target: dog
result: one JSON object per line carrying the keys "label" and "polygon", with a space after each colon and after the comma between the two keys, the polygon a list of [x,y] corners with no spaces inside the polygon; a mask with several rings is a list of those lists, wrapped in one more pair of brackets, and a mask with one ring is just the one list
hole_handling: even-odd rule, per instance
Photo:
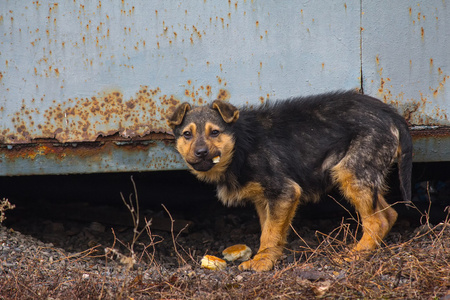
{"label": "dog", "polygon": [[292,98],[263,104],[258,108],[238,108],[227,102],[216,100],[207,106],[193,107],[186,102],[179,105],[168,119],[168,124],[173,130],[177,150],[183,157],[192,173],[202,181],[217,184],[217,197],[227,206],[240,205],[245,201],[250,201],[255,205],[261,227],[260,248],[253,258],[239,265],[240,270],[270,271],[282,254],[291,222],[298,205],[317,200],[330,189],[337,188],[354,207],[361,217],[363,232],[362,237],[349,253],[356,254],[376,248],[391,229],[397,218],[397,212],[383,199],[387,189],[385,180],[393,163],[397,160],[402,197],[406,202],[411,200],[412,141],[406,121],[393,108],[377,99],[351,91],[327,93],[313,96]]}

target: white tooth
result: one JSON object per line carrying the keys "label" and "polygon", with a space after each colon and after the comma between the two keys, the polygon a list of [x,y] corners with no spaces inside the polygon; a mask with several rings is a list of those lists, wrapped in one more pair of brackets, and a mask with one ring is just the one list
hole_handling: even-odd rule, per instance
{"label": "white tooth", "polygon": [[216,164],[220,162],[220,156],[215,156],[217,157],[214,157],[212,161],[213,161],[214,164]]}

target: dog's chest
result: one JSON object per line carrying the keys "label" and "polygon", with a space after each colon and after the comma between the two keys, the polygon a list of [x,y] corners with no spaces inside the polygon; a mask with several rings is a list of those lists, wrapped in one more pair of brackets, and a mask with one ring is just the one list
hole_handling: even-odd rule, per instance
{"label": "dog's chest", "polygon": [[247,200],[253,201],[257,201],[263,197],[264,197],[264,189],[259,182],[247,182],[244,186],[234,185],[230,186],[225,184],[219,184],[217,187],[217,196],[221,202],[228,206],[233,206],[238,205]]}

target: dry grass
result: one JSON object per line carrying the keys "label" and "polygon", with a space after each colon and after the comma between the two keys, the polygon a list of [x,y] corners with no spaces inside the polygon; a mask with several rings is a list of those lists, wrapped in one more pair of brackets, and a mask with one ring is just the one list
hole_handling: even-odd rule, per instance
{"label": "dry grass", "polygon": [[[105,264],[101,267],[95,268],[95,248],[77,255],[68,256],[56,249],[39,248],[33,257],[27,257],[18,262],[17,269],[1,269],[0,294],[3,299],[114,299],[139,298],[162,299],[168,298],[185,299],[254,299],[258,298],[307,299],[314,297],[353,299],[378,299],[391,298],[418,299],[438,299],[446,294],[450,289],[450,223],[447,221],[432,227],[425,223],[410,237],[403,241],[382,247],[366,260],[360,260],[353,263],[340,264],[335,262],[340,256],[341,241],[337,242],[335,237],[348,234],[348,227],[344,224],[335,230],[331,235],[321,235],[322,243],[316,248],[298,250],[299,258],[293,263],[282,266],[278,265],[275,271],[264,273],[239,272],[235,266],[226,271],[215,272],[199,269],[193,258],[180,257],[180,261],[189,261],[176,270],[166,271],[153,259],[153,254],[146,248],[144,255],[136,256],[142,260],[149,259],[151,263],[144,263],[145,270],[137,268],[131,269],[127,264],[121,265],[103,256]],[[60,253],[52,261],[48,260],[46,252],[51,251]],[[109,275],[106,271],[109,265],[116,270]]]}
{"label": "dry grass", "polygon": [[[198,265],[199,258],[176,242],[180,233],[172,232],[173,255],[178,257],[179,268],[167,269],[155,259],[155,245],[161,241],[160,237],[152,234],[150,221],[146,223],[145,230],[138,231],[138,222],[135,221],[134,237],[129,245],[118,240],[129,253],[122,253],[113,245],[107,254],[99,254],[95,248],[70,256],[61,250],[37,247],[34,255],[21,257],[13,268],[1,267],[0,272],[0,299],[7,299],[259,299],[309,299],[313,298],[360,299],[439,299],[450,293],[450,222],[448,217],[435,227],[429,223],[428,212],[422,215],[422,225],[413,231],[392,232],[384,245],[364,259],[349,263],[342,261],[348,245],[357,241],[355,232],[345,219],[335,230],[327,234],[316,232],[319,245],[311,248],[306,241],[302,241],[303,246],[297,249],[288,249],[284,252],[296,258],[289,264],[285,258],[276,267],[274,271],[264,273],[240,272],[235,265],[223,271],[202,270]],[[129,201],[124,201],[134,220],[138,214],[138,201],[130,196]],[[136,253],[134,247],[144,231],[151,241],[144,245],[140,253]],[[359,225],[356,215],[352,221]],[[296,238],[301,239],[293,227]]]}
{"label": "dry grass", "polygon": [[6,219],[5,212],[8,210],[14,209],[15,207],[15,205],[11,204],[8,199],[4,198],[0,200],[0,224]]}

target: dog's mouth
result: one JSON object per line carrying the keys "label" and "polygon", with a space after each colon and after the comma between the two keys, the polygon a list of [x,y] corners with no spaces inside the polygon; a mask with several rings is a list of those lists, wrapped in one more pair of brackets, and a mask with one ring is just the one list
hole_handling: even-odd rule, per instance
{"label": "dog's mouth", "polygon": [[205,158],[198,161],[194,161],[190,162],[188,160],[189,165],[195,170],[197,171],[204,172],[208,171],[221,161],[221,156],[219,155],[217,155],[212,158]]}

